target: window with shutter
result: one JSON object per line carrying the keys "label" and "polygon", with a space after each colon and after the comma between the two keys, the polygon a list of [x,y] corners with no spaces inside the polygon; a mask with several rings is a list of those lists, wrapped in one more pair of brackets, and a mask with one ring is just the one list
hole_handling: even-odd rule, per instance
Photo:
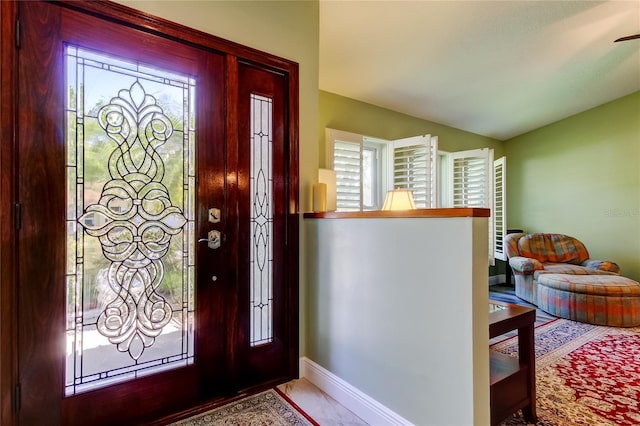
{"label": "window with shutter", "polygon": [[491,265],[495,265],[495,257],[504,261],[503,239],[506,232],[506,176],[505,172],[506,158],[502,157],[494,162],[492,149],[484,149],[455,152],[447,154],[449,178],[448,176],[449,202],[452,207],[474,207],[491,208],[491,214],[489,220],[489,256]]}
{"label": "window with shutter", "polygon": [[415,203],[418,208],[452,207],[476,207],[492,209],[489,221],[489,249],[490,265],[494,264],[495,259],[505,260],[503,240],[506,233],[506,157],[493,161],[493,149],[488,148],[448,153],[438,151],[438,138],[430,135],[418,136],[392,141],[367,137],[357,134],[326,128],[327,164],[331,164],[336,172],[337,211],[354,211],[380,208],[380,197],[389,189],[409,189],[413,191]]}
{"label": "window with shutter", "polygon": [[389,157],[391,162],[389,169],[391,169],[389,189],[407,189],[412,190],[415,203],[417,208],[431,208],[437,206],[437,167],[438,161],[437,138],[429,135],[407,138],[393,141],[390,146],[393,152]]}

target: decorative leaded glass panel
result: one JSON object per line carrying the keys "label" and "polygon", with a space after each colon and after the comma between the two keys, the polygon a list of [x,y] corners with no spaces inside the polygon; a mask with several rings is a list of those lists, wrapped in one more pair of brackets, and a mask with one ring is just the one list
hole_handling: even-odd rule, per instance
{"label": "decorative leaded glass panel", "polygon": [[250,203],[251,208],[250,259],[250,346],[255,346],[271,342],[273,338],[273,312],[272,277],[273,249],[273,185],[272,162],[272,128],[273,124],[272,111],[272,99],[262,96],[251,94],[251,132]]}
{"label": "decorative leaded glass panel", "polygon": [[192,363],[194,359],[194,321],[195,115],[195,79],[67,45],[65,52],[67,85],[66,114],[67,181],[67,293],[65,394],[69,395]]}

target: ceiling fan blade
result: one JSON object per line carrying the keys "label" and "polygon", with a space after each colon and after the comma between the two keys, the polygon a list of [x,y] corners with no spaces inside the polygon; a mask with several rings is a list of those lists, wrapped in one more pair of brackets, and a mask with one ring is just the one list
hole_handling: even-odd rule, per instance
{"label": "ceiling fan blade", "polygon": [[615,42],[628,41],[626,40],[638,39],[640,38],[640,34],[634,34],[636,35],[631,35],[619,38],[613,41]]}

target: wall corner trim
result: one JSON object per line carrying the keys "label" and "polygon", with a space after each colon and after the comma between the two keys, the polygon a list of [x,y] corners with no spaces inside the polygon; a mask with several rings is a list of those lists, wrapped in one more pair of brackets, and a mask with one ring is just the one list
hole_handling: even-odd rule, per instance
{"label": "wall corner trim", "polygon": [[411,425],[413,424],[334,374],[313,361],[305,357],[300,357],[300,378],[304,378],[330,396],[369,424],[402,425]]}

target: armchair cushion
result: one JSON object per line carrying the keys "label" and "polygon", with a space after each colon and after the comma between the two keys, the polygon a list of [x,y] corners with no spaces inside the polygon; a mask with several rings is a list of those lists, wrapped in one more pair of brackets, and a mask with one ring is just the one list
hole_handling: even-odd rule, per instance
{"label": "armchair cushion", "polygon": [[617,273],[605,271],[599,269],[589,268],[583,266],[566,263],[547,263],[543,265],[544,269],[534,271],[534,280],[538,280],[540,275],[549,273],[556,274],[583,275],[617,275]]}
{"label": "armchair cushion", "polygon": [[572,237],[561,234],[554,234],[537,233],[533,234],[527,234],[518,240],[518,250],[520,255],[525,257],[534,258],[542,262],[580,264],[589,258],[589,254],[585,246],[578,240]]}
{"label": "armchair cushion", "polygon": [[537,270],[543,270],[544,268],[541,262],[536,259],[532,258],[525,257],[519,256],[509,258],[509,264],[515,271],[523,273],[532,273]]}
{"label": "armchair cushion", "polygon": [[587,268],[619,274],[620,270],[619,266],[614,262],[610,261],[606,261],[594,259],[588,259],[581,263],[581,265]]}

